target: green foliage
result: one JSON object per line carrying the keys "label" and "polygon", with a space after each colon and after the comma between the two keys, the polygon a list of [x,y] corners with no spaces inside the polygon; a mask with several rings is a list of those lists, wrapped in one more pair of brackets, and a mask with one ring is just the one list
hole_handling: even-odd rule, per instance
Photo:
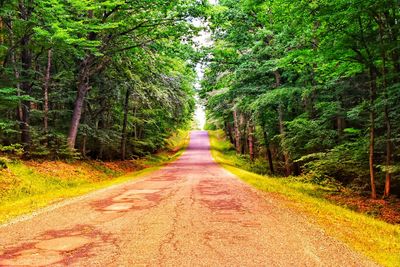
{"label": "green foliage", "polygon": [[293,120],[286,123],[287,133],[285,137],[282,141],[282,146],[290,153],[291,157],[295,160],[303,155],[307,155],[309,153],[314,153],[317,151],[323,151],[334,146],[336,142],[337,135],[337,131],[326,128],[320,121],[316,120],[310,120],[307,118],[302,117],[298,117]]}
{"label": "green foliage", "polygon": [[0,145],[0,152],[4,153],[9,154],[20,156],[24,153],[24,150],[21,144],[13,144],[11,145]]}
{"label": "green foliage", "polygon": [[299,159],[298,162],[305,162],[303,166],[306,173],[310,173],[318,179],[322,179],[325,177],[334,178],[346,185],[350,183],[354,183],[364,187],[368,187],[368,155],[367,151],[368,144],[368,140],[362,139],[355,141],[341,144],[330,150],[325,153],[320,153],[310,154]]}
{"label": "green foliage", "polygon": [[27,95],[18,95],[18,93],[19,89],[13,88],[0,88],[0,104],[1,110],[5,111],[3,110],[6,108],[15,108],[20,101],[26,101],[28,100],[33,101],[34,99]]}
{"label": "green foliage", "polygon": [[1,157],[0,158],[0,170],[5,169],[7,169],[7,163],[9,162],[7,158]]}
{"label": "green foliage", "polygon": [[[126,158],[141,156],[155,151],[164,145],[164,140],[179,128],[184,128],[191,120],[194,108],[194,90],[195,74],[194,67],[199,56],[192,44],[192,37],[200,30],[190,22],[193,18],[202,16],[207,9],[207,5],[194,0],[176,1],[159,0],[155,1],[77,1],[44,0],[38,1],[1,1],[0,57],[0,144],[21,143],[25,149],[25,156],[53,159],[75,159],[79,151],[85,157],[108,159],[120,158],[122,153],[122,143],[125,143]],[[73,114],[76,109],[79,116],[77,137],[72,147],[68,142],[74,119]],[[76,104],[78,94],[84,94],[82,107]],[[46,89],[48,93],[48,100],[43,96]]]}
{"label": "green foliage", "polygon": [[[353,2],[339,0],[335,1],[293,1],[223,0],[209,11],[209,23],[214,43],[213,47],[207,51],[209,61],[202,84],[201,96],[206,102],[209,129],[222,128],[234,144],[240,145],[235,149],[243,154],[250,154],[248,136],[254,123],[255,128],[253,150],[259,155],[270,149],[277,173],[293,174],[308,173],[311,180],[337,181],[367,188],[369,171],[369,152],[373,157],[373,170],[376,174],[378,189],[383,189],[385,173],[391,173],[393,181],[397,181],[399,176],[391,166],[400,159],[399,154],[400,113],[398,109],[400,96],[399,78],[400,72],[400,40],[392,34],[399,36],[399,28],[396,22],[400,17],[400,4],[395,1],[373,1]],[[393,183],[394,192],[400,193],[400,185]],[[372,153],[368,145],[373,138],[374,144]]]}

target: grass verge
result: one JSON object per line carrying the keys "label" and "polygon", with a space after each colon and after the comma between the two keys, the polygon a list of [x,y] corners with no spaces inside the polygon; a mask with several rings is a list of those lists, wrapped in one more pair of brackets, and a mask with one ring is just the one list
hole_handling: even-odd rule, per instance
{"label": "grass verge", "polygon": [[230,143],[225,140],[222,131],[209,131],[211,144],[211,152],[216,162],[226,169],[234,174],[247,183],[258,189],[266,192],[270,192],[272,197],[277,198],[287,206],[306,214],[311,220],[315,222],[331,236],[340,240],[347,244],[355,250],[384,266],[400,266],[400,225],[393,225],[353,211],[334,204],[323,197],[324,193],[327,189],[322,186],[308,183],[297,182],[289,179],[284,178],[263,176],[238,168],[236,162],[240,160],[233,149]]}
{"label": "grass verge", "polygon": [[183,152],[189,141],[189,131],[179,131],[169,138],[165,149],[157,153],[135,161],[110,162],[88,161],[77,161],[73,163],[59,162],[29,162],[17,160],[12,161],[8,160],[7,169],[0,171],[0,223],[4,223],[17,216],[29,213],[38,209],[63,200],[88,193],[92,191],[139,178],[160,168],[167,163],[171,162],[178,158]]}

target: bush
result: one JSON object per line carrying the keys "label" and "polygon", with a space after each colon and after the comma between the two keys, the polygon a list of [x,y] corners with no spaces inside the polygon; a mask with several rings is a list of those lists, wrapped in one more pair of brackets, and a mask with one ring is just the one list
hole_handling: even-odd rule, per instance
{"label": "bush", "polygon": [[8,169],[7,168],[8,159],[6,158],[0,158],[0,170],[4,169]]}
{"label": "bush", "polygon": [[70,161],[71,160],[76,160],[80,158],[80,153],[74,149],[72,151],[68,146],[66,140],[67,139],[65,135],[60,133],[54,132],[50,132],[46,135],[38,131],[32,131],[32,142],[30,155],[36,159],[64,160]]}
{"label": "bush", "polygon": [[339,145],[325,153],[314,153],[301,157],[297,162],[303,163],[303,169],[304,173],[317,182],[320,183],[324,180],[331,180],[333,179],[345,185],[352,185],[363,188],[368,184],[368,165],[365,164],[368,163],[368,140],[361,138],[357,140]]}
{"label": "bush", "polygon": [[248,169],[249,171],[254,172],[258,174],[265,175],[271,175],[269,168],[268,163],[265,159],[260,158],[256,158],[252,163],[250,160],[250,165]]}
{"label": "bush", "polygon": [[19,156],[22,156],[24,154],[24,150],[21,144],[14,144],[6,146],[0,145],[0,152],[2,152],[8,154]]}

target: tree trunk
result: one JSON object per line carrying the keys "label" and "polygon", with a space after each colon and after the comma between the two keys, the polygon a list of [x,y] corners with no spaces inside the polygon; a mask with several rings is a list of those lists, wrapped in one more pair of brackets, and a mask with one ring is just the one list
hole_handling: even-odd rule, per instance
{"label": "tree trunk", "polygon": [[[29,37],[23,37],[21,43],[23,47],[21,56],[22,68],[22,72],[21,72],[23,79],[21,86],[22,89],[26,95],[31,95],[32,87],[30,81],[30,74],[29,74],[32,64],[31,59],[32,61],[31,53],[27,47],[29,41]],[[22,111],[21,136],[21,140],[27,152],[29,149],[31,141],[30,130],[30,113],[31,101],[22,101]]]}
{"label": "tree trunk", "polygon": [[224,125],[225,123],[225,128],[226,136],[228,137],[231,144],[234,144],[234,139],[232,135],[232,128],[229,122],[225,122]]}
{"label": "tree trunk", "polygon": [[229,121],[227,124],[228,124],[229,133],[229,137],[231,144],[234,144],[234,140],[235,140],[233,135],[234,135],[232,127],[232,125]]}
{"label": "tree trunk", "polygon": [[87,133],[83,134],[82,143],[82,147],[81,151],[83,158],[86,158],[86,150],[87,138],[87,134],[85,134]]}
{"label": "tree trunk", "polygon": [[[282,107],[283,106],[279,105],[278,110],[278,116],[279,128],[282,142],[284,140],[285,136],[284,122],[283,117],[283,112]],[[289,154],[287,152],[283,147],[282,149],[283,154],[284,158],[285,174],[287,176],[289,176],[291,173],[291,167]]]}
{"label": "tree trunk", "polygon": [[[31,36],[29,32],[26,32],[22,38],[20,42],[22,50],[21,51],[21,62],[22,66],[21,77],[22,77],[21,88],[25,94],[30,96],[32,90],[31,77],[32,57],[32,53],[29,46],[31,40]],[[21,132],[21,142],[23,143],[26,155],[29,154],[30,144],[31,144],[30,127],[30,111],[31,101],[22,101],[22,109]],[[21,0],[19,3],[19,8],[21,19],[28,21],[30,16],[30,12]]]}
{"label": "tree trunk", "polygon": [[281,76],[279,72],[280,71],[275,70],[274,72],[275,80],[275,86],[276,88],[280,86],[281,82]]}
{"label": "tree trunk", "polygon": [[[138,138],[138,129],[137,124],[134,124],[134,139],[137,140]],[[137,108],[137,103],[135,100],[135,104],[134,102],[135,106],[133,111],[134,113],[134,118],[137,118],[137,114],[138,106]]]}
{"label": "tree trunk", "polygon": [[126,156],[126,151],[127,129],[127,121],[129,109],[129,99],[131,94],[131,90],[129,86],[126,91],[125,101],[124,104],[124,108],[123,125],[121,135],[121,152],[120,150],[121,156],[121,160],[125,160]]}
{"label": "tree trunk", "polygon": [[99,160],[103,159],[104,146],[102,142],[100,142],[99,146],[99,150],[98,159],[101,159]]}
{"label": "tree trunk", "polygon": [[[70,150],[74,149],[81,116],[82,112],[83,104],[87,93],[90,89],[89,82],[91,74],[90,71],[91,65],[93,62],[94,58],[91,54],[87,54],[82,62],[81,61],[77,85],[77,95],[74,106],[73,115],[70,124],[70,128],[68,136],[67,143]],[[97,35],[95,32],[90,32],[88,35],[88,39],[92,41],[96,39]],[[88,18],[91,19],[93,18],[94,14],[93,10],[88,10]]]}
{"label": "tree trunk", "polygon": [[239,116],[239,130],[241,142],[241,154],[245,154],[248,153],[248,142],[246,122],[245,115],[242,113],[240,113]]}
{"label": "tree trunk", "polygon": [[234,125],[235,139],[235,143],[236,153],[239,154],[241,153],[240,138],[241,138],[240,134],[239,123],[238,113],[236,109],[234,109],[233,113],[234,121]]}
{"label": "tree trunk", "polygon": [[375,132],[375,117],[374,104],[376,96],[376,72],[377,71],[372,68],[370,68],[370,121],[370,134],[369,155],[369,170],[370,174],[371,192],[371,197],[372,199],[376,199],[376,188],[375,181],[374,160],[374,154]]}
{"label": "tree trunk", "polygon": [[[48,120],[49,104],[49,100],[48,95],[49,91],[50,75],[51,66],[52,56],[52,48],[48,49],[48,56],[47,65],[44,83],[44,131],[47,137],[48,131]],[[46,144],[47,146],[47,142],[46,140]]]}
{"label": "tree trunk", "polygon": [[247,144],[247,140],[246,135],[241,135],[241,149],[240,154],[244,155],[245,153],[246,155]]}
{"label": "tree trunk", "polygon": [[87,56],[81,63],[80,72],[78,77],[77,88],[77,96],[74,104],[74,108],[72,118],[70,124],[70,128],[68,138],[68,146],[70,149],[74,149],[78,130],[84,102],[86,95],[90,88],[89,83],[89,68],[91,57]]}
{"label": "tree trunk", "polygon": [[[10,58],[11,56],[11,62],[13,66],[15,80],[16,80],[17,95],[19,99],[20,95],[20,74],[19,69],[17,65],[17,61],[16,56],[15,49],[13,49],[12,48]],[[20,100],[18,100],[17,115],[17,116],[19,123],[22,123],[22,104]],[[14,38],[13,25],[12,21],[9,22],[10,28],[9,32],[10,34],[10,46],[13,47],[14,47]]]}
{"label": "tree trunk", "polygon": [[269,167],[271,174],[274,174],[274,168],[273,164],[272,155],[270,148],[268,135],[267,131],[263,130],[264,143],[266,150],[266,157],[268,161],[269,165]]}
{"label": "tree trunk", "polygon": [[384,22],[383,24],[384,19],[380,19],[379,22],[380,44],[381,46],[382,68],[381,72],[382,74],[382,83],[384,99],[384,117],[386,128],[386,161],[385,180],[385,184],[383,197],[389,197],[390,193],[391,181],[391,174],[392,154],[393,146],[392,148],[391,125],[389,114],[388,102],[387,89],[387,80],[386,71],[387,73],[386,64],[386,51],[384,41],[385,32],[384,31]]}
{"label": "tree trunk", "polygon": [[392,153],[393,147],[391,137],[391,124],[390,120],[387,106],[385,104],[385,112],[384,110],[385,115],[385,119],[387,131],[386,140],[386,166],[385,185],[383,197],[389,197],[390,193],[391,181],[391,172],[390,168],[392,163]]}
{"label": "tree trunk", "polygon": [[336,119],[337,121],[337,129],[338,137],[339,141],[343,140],[343,131],[345,127],[345,120],[343,116],[339,115],[338,115]]}
{"label": "tree trunk", "polygon": [[[88,138],[87,133],[87,129],[85,129],[82,134],[81,155],[82,153],[83,158],[86,158],[87,152],[87,144]],[[88,123],[87,122],[87,119],[89,111],[87,105],[84,105],[83,108],[82,115],[82,119],[81,119],[84,124]]]}
{"label": "tree trunk", "polygon": [[248,129],[248,143],[250,159],[252,161],[254,161],[254,128],[251,122],[249,122]]}

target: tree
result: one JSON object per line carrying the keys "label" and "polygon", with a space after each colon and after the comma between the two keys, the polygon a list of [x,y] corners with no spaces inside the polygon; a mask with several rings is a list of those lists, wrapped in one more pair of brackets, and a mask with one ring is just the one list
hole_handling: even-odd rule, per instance
{"label": "tree", "polygon": [[[206,101],[209,117],[217,127],[230,124],[239,125],[236,119],[238,113],[247,115],[248,122],[253,121],[260,130],[255,136],[265,147],[256,147],[255,151],[264,149],[271,174],[275,171],[274,166],[278,166],[278,172],[287,175],[296,174],[303,170],[319,177],[334,178],[345,184],[358,183],[358,187],[369,184],[372,198],[376,198],[378,190],[383,190],[385,198],[390,195],[392,175],[398,175],[395,163],[398,157],[393,149],[395,145],[395,117],[398,118],[394,96],[398,94],[399,39],[392,34],[398,33],[399,3],[395,1],[365,1],[358,3],[341,0],[316,2],[279,0],[274,1],[243,0],[239,1],[223,0],[210,11],[209,18],[215,46],[209,51],[210,63],[203,83],[202,96]],[[353,157],[354,161],[347,161],[352,177],[345,178],[330,167],[333,160],[341,167],[338,148],[348,148],[342,158]],[[238,140],[252,133],[251,127],[243,131],[235,131],[237,152],[243,152],[238,147]],[[324,153],[331,156],[329,161],[321,158]],[[223,110],[225,106],[236,107]],[[369,175],[365,176],[365,170],[369,170]],[[368,143],[368,149],[363,145]]]}
{"label": "tree", "polygon": [[[107,159],[136,157],[156,150],[163,145],[163,140],[178,128],[187,126],[194,108],[193,91],[195,61],[198,57],[191,44],[191,38],[198,30],[189,22],[195,16],[201,16],[206,6],[194,0],[174,1],[159,0],[155,1],[61,1],[57,0],[35,1],[28,0],[20,1],[1,1],[1,45],[0,54],[2,63],[0,89],[7,93],[0,100],[13,96],[13,107],[16,111],[0,115],[0,121],[7,121],[7,131],[1,133],[0,143],[22,143],[27,157],[59,158],[74,154],[74,148],[79,149],[84,157]],[[19,122],[20,129],[16,129],[15,122]],[[15,133],[21,134],[21,138],[16,138]]]}

